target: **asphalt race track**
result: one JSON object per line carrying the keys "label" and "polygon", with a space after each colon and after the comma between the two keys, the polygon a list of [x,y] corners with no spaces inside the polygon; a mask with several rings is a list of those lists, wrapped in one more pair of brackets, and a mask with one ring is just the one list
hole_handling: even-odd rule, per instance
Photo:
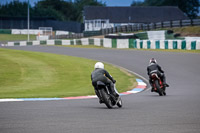
{"label": "asphalt race track", "polygon": [[151,57],[155,58],[165,71],[168,83],[170,86],[167,90],[167,96],[161,97],[154,93],[151,93],[149,89],[140,93],[122,96],[124,104],[123,108],[107,109],[105,105],[99,104],[97,99],[53,101],[17,102],[4,102],[0,103],[0,133],[200,133],[200,54],[165,52],[161,52],[129,50],[105,49],[95,49],[75,48],[51,46],[27,46],[25,47],[15,46],[6,48],[45,52],[75,56],[88,58],[111,63],[125,68],[135,72],[148,79],[146,72],[146,67]]}

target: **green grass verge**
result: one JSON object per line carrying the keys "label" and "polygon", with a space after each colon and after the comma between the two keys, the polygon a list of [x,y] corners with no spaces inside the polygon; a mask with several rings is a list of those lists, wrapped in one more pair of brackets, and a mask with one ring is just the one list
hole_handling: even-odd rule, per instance
{"label": "green grass verge", "polygon": [[147,32],[142,32],[135,34],[135,35],[139,37],[139,39],[143,40],[147,40],[148,38]]}
{"label": "green grass verge", "polygon": [[[52,54],[46,53],[35,52],[31,52],[16,50],[12,50],[0,48],[0,67],[1,65],[0,74],[0,98],[29,98],[52,97],[64,97],[73,96],[92,95],[94,94],[94,90],[91,84],[90,74],[93,71],[94,65],[96,61],[83,58],[73,57],[69,56]],[[135,76],[108,64],[105,64],[105,67],[110,73],[117,81],[117,86],[119,93],[130,89],[136,86]]]}
{"label": "green grass verge", "polygon": [[[29,35],[22,35],[8,34],[0,34],[0,41],[22,41],[27,40],[27,36]],[[36,35],[30,35],[30,40],[36,40]]]}
{"label": "green grass verge", "polygon": [[11,34],[11,29],[0,29],[0,34]]}

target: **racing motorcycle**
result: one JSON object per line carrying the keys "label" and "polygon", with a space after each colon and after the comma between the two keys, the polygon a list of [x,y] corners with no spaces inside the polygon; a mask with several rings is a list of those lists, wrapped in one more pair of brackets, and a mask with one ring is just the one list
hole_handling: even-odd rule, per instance
{"label": "racing motorcycle", "polygon": [[156,92],[161,96],[165,96],[166,94],[165,89],[165,85],[164,87],[163,83],[161,79],[156,72],[152,72],[154,73],[150,73],[152,74],[150,75],[152,80],[153,86],[153,91]]}
{"label": "racing motorcycle", "polygon": [[[113,95],[111,94],[110,90],[109,90],[107,85],[100,81],[97,81],[97,90],[95,90],[99,92],[96,92],[100,94],[99,95],[98,97],[102,102],[103,103],[107,106],[107,108],[111,109],[112,108],[116,105],[120,108],[122,107],[122,100],[120,96],[118,97],[120,98],[117,98]],[[115,88],[115,83],[114,86]],[[115,89],[116,91],[116,88]]]}

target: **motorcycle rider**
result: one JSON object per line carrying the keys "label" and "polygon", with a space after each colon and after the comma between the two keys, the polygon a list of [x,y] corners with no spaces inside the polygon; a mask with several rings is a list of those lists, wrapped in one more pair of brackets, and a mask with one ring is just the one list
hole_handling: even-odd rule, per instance
{"label": "motorcycle rider", "polygon": [[151,92],[152,91],[153,93],[153,85],[152,80],[150,75],[152,75],[150,74],[156,72],[161,79],[163,83],[163,84],[165,87],[169,87],[169,86],[166,82],[166,80],[164,72],[161,67],[157,64],[157,62],[155,58],[151,58],[149,62],[149,64],[147,68],[147,73],[149,76],[149,82],[152,88]]}
{"label": "motorcycle rider", "polygon": [[114,80],[112,76],[104,69],[104,64],[101,62],[97,62],[94,67],[95,68],[93,72],[92,71],[91,76],[92,84],[95,90],[96,95],[98,96],[100,100],[99,102],[101,103],[103,102],[100,97],[100,95],[97,90],[97,81],[101,81],[105,84],[109,86],[110,87],[108,87],[112,95],[113,95],[117,100],[119,96],[116,92],[114,86],[114,82],[115,84],[116,80]]}

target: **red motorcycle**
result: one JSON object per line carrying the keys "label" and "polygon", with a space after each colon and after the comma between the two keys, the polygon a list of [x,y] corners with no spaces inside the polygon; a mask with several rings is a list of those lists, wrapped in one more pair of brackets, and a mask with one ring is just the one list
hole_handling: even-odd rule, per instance
{"label": "red motorcycle", "polygon": [[155,71],[155,73],[151,73],[150,77],[151,75],[151,79],[153,84],[153,91],[156,92],[161,96],[165,96],[166,94],[165,89],[165,85],[164,87],[163,83],[161,79]]}

